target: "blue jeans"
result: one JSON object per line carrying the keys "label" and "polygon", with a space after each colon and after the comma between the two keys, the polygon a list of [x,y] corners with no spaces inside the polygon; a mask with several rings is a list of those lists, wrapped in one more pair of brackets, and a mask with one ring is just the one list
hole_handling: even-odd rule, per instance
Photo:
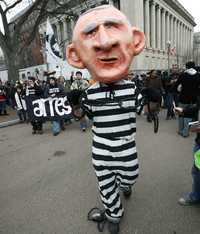
{"label": "blue jeans", "polygon": [[[193,182],[192,187],[192,191],[189,195],[192,200],[196,201],[200,201],[200,170],[193,165],[192,170],[192,176]],[[195,143],[193,150],[193,156],[195,152],[200,149],[200,146],[199,145]]]}
{"label": "blue jeans", "polygon": [[165,104],[167,108],[167,117],[173,117],[174,116],[173,105],[173,94],[169,92],[166,94],[166,104]]}
{"label": "blue jeans", "polygon": [[[192,118],[185,118],[180,116],[178,120],[179,122],[179,132],[183,137],[187,137],[189,134],[189,122],[193,121],[192,120]],[[180,104],[179,106],[183,108],[184,108],[188,105],[186,104]]]}
{"label": "blue jeans", "polygon": [[52,130],[53,134],[61,133],[60,132],[61,130],[60,121],[52,121]]}
{"label": "blue jeans", "polygon": [[0,101],[0,114],[3,114],[6,110],[6,101]]}

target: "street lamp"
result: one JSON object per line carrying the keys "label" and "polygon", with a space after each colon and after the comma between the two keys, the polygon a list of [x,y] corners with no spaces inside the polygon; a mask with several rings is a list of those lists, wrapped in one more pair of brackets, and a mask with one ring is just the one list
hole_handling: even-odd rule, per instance
{"label": "street lamp", "polygon": [[167,44],[167,49],[168,63],[168,77],[170,74],[170,54],[171,46],[171,42],[169,41],[165,44]]}

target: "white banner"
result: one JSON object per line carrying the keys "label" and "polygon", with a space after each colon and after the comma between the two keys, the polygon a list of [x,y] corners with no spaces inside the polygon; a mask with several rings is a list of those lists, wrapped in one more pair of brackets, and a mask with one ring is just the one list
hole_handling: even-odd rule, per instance
{"label": "white banner", "polygon": [[61,61],[62,61],[59,46],[55,37],[53,29],[49,21],[49,19],[47,19],[46,34],[46,49],[47,63],[49,64],[60,65]]}

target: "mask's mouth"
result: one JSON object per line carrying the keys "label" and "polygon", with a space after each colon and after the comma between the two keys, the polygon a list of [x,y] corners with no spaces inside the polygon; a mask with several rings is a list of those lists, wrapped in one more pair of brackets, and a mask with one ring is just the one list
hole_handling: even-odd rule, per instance
{"label": "mask's mouth", "polygon": [[119,59],[115,57],[110,57],[108,58],[100,58],[99,60],[104,63],[113,63],[117,61]]}

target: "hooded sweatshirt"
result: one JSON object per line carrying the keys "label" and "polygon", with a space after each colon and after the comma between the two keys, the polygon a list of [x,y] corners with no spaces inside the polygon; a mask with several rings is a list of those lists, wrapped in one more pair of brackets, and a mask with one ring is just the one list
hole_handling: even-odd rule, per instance
{"label": "hooded sweatshirt", "polygon": [[200,85],[200,76],[195,69],[191,68],[189,69],[188,69],[180,75],[176,83],[175,84],[175,90],[177,90],[177,88],[180,84],[181,86],[181,90],[179,98],[179,101],[184,104],[192,104],[196,103],[199,89]]}

